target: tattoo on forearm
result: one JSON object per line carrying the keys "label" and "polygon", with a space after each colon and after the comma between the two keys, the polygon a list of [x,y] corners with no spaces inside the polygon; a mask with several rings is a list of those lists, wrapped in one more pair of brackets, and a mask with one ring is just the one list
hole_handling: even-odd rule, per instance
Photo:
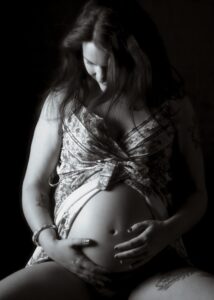
{"label": "tattoo on forearm", "polygon": [[50,206],[49,201],[49,197],[45,194],[41,193],[40,196],[41,197],[37,199],[36,204],[37,206],[47,209],[49,209]]}
{"label": "tattoo on forearm", "polygon": [[186,278],[190,276],[197,271],[193,269],[189,270],[179,269],[181,270],[171,271],[173,272],[168,272],[165,274],[161,275],[161,276],[158,280],[155,285],[158,290],[163,291],[168,289],[176,282],[180,280],[184,280]]}
{"label": "tattoo on forearm", "polygon": [[192,123],[188,129],[189,132],[193,143],[194,143],[195,148],[198,149],[200,147],[201,143],[199,132],[197,119],[195,118],[197,117],[193,116],[192,121]]}

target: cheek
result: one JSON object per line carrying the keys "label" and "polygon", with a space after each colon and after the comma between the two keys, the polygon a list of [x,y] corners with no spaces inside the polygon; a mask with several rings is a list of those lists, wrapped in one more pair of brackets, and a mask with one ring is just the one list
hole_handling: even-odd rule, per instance
{"label": "cheek", "polygon": [[85,68],[88,74],[91,76],[94,74],[94,70],[93,66],[90,66],[86,64],[84,64],[85,66]]}

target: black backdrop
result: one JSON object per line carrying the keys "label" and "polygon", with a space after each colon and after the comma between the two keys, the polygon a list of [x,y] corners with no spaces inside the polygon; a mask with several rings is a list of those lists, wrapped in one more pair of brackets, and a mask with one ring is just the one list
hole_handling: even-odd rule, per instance
{"label": "black backdrop", "polygon": [[[68,7],[68,2],[73,3],[71,15],[75,15],[83,1],[68,1],[31,1],[27,4],[10,2],[2,10],[4,21],[2,40],[1,72],[2,77],[1,122],[1,207],[0,223],[1,237],[0,251],[1,255],[0,278],[5,276],[24,266],[33,249],[30,231],[23,216],[21,208],[21,186],[27,161],[33,129],[37,118],[37,109],[40,97],[49,80],[49,76],[56,62],[56,43],[60,37],[64,14]],[[214,90],[213,82],[214,76],[214,40],[212,36],[214,26],[213,14],[214,4],[211,0],[195,1],[173,0],[173,6],[170,0],[161,1],[155,0],[140,1],[151,14],[158,25],[165,41],[172,62],[185,78],[189,92],[195,102],[195,106],[198,114],[202,132],[202,144],[204,152],[209,203],[207,213],[203,219],[186,237],[186,242],[196,264],[201,267],[214,273],[214,265],[213,260],[214,246],[210,245],[213,238],[212,231],[214,223],[213,182],[214,160],[213,156],[214,144],[214,126],[213,122],[214,110],[213,100]]]}

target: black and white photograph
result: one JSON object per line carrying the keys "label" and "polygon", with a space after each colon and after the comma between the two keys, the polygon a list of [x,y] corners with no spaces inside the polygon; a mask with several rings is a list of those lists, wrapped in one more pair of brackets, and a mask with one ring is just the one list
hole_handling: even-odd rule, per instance
{"label": "black and white photograph", "polygon": [[1,233],[0,300],[68,300],[214,300],[214,250],[213,239],[214,217],[214,39],[214,0],[208,0],[51,0],[38,1],[7,3],[2,9],[4,20],[2,40],[2,110],[1,127],[2,131],[1,218]]}

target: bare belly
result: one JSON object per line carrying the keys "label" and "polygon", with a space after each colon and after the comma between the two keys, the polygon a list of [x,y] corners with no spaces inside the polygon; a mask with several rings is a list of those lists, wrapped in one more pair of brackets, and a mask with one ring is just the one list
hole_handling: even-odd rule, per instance
{"label": "bare belly", "polygon": [[101,191],[92,198],[84,207],[79,214],[71,228],[69,235],[70,238],[88,238],[93,239],[96,243],[92,246],[84,248],[84,253],[94,262],[107,268],[111,271],[117,272],[118,271],[122,271],[128,267],[124,264],[120,264],[114,257],[114,246],[133,237],[133,234],[128,233],[127,230],[130,226],[138,222],[152,218],[151,214],[147,206],[144,198],[137,192],[125,184],[119,184],[110,191]]}

